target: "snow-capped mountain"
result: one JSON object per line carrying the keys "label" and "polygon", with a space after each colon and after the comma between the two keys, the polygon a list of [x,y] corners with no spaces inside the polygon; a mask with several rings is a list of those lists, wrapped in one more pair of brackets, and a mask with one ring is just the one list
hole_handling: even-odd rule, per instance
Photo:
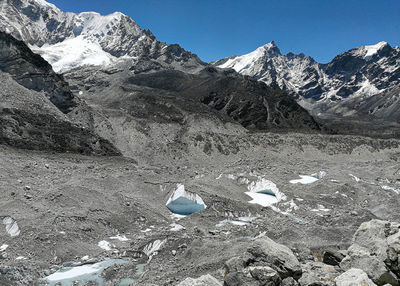
{"label": "snow-capped mountain", "polygon": [[121,60],[127,59],[135,61],[143,57],[157,60],[167,64],[185,65],[189,67],[195,67],[203,64],[196,55],[187,52],[177,45],[169,45],[158,41],[150,31],[141,29],[130,17],[118,12],[104,16],[94,12],[85,12],[77,14],[62,11],[53,5],[43,0],[1,0],[0,5],[0,29],[27,43],[32,50],[42,55],[53,67],[57,71],[66,71],[78,66],[87,65],[106,65]]}
{"label": "snow-capped mountain", "polygon": [[[214,63],[219,68],[232,68],[242,74],[254,77],[270,85],[275,84],[300,100],[309,99],[313,102],[322,103],[326,106],[337,105],[338,100],[344,103],[349,99],[356,97],[364,98],[390,91],[400,85],[400,51],[398,47],[392,48],[387,42],[381,42],[375,45],[359,47],[338,55],[329,64],[321,64],[303,54],[296,55],[291,53],[282,55],[275,43],[271,42],[246,55],[222,59]],[[314,109],[308,105],[309,109]]]}
{"label": "snow-capped mountain", "polygon": [[270,85],[276,84],[281,88],[295,95],[299,94],[307,97],[312,94],[320,92],[319,87],[320,82],[323,77],[319,64],[309,57],[304,56],[303,54],[297,55],[293,54],[283,55],[273,41],[267,44],[246,55],[222,59],[214,64],[221,68],[232,68],[241,74],[251,76]]}

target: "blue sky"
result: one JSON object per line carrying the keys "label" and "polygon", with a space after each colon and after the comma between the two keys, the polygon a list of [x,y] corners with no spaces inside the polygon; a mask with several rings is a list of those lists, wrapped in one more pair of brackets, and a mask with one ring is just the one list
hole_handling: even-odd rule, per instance
{"label": "blue sky", "polygon": [[120,11],[130,16],[143,28],[150,29],[158,40],[170,43],[178,43],[184,48],[199,55],[203,61],[212,61],[228,56],[245,54],[268,42],[274,40],[282,52],[304,53],[323,63],[330,61],[336,54],[358,46],[372,44],[382,41],[386,41],[393,46],[400,46],[400,0],[233,0],[72,0],[48,0],[62,10],[74,12],[94,11],[104,14]]}

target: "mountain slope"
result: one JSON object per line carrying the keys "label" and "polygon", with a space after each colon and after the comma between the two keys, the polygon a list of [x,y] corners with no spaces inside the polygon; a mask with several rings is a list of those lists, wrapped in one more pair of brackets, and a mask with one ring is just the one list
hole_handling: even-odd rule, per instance
{"label": "mountain slope", "polygon": [[[74,92],[79,93],[86,102],[96,110],[94,119],[96,131],[114,144],[127,156],[136,158],[145,154],[154,161],[158,158],[154,154],[154,150],[168,154],[173,158],[181,156],[192,144],[193,138],[201,138],[206,150],[208,145],[222,134],[246,134],[250,131],[301,132],[320,132],[320,127],[308,113],[289,96],[278,89],[271,88],[262,83],[235,73],[209,67],[199,72],[190,74],[177,70],[146,70],[140,66],[135,66],[135,73],[122,64],[111,70],[107,68],[87,67],[76,68],[64,74]],[[189,145],[186,138],[191,138]]]}
{"label": "mountain slope", "polygon": [[168,45],[158,41],[150,31],[141,29],[130,17],[118,12],[104,16],[94,12],[75,13],[63,12],[53,5],[43,0],[2,0],[0,4],[0,29],[27,43],[36,52],[42,55],[53,67],[57,71],[65,71],[78,66],[87,65],[105,65],[122,60],[129,60],[134,62],[144,56],[157,61],[166,66],[172,65],[176,68],[197,69],[205,64],[196,56],[186,51],[177,45]]}
{"label": "mountain slope", "polygon": [[41,150],[69,151],[87,154],[117,155],[120,153],[109,142],[96,135],[92,129],[87,127],[90,123],[84,124],[90,115],[84,110],[88,108],[78,99],[74,97],[67,84],[60,75],[55,74],[48,63],[39,56],[35,54],[21,41],[16,40],[10,35],[0,32],[0,78],[2,85],[0,92],[0,143],[5,143],[17,147]]}
{"label": "mountain slope", "polygon": [[319,64],[309,57],[304,56],[304,54],[296,55],[294,54],[282,55],[279,49],[273,41],[250,53],[242,56],[237,56],[220,60],[214,63],[215,66],[222,68],[231,68],[243,75],[247,75],[253,77],[270,85],[277,85],[282,89],[288,92],[292,95],[298,97],[298,96],[309,97],[322,92],[321,87],[323,84],[323,72]]}
{"label": "mountain slope", "polygon": [[[400,51],[398,47],[392,48],[387,42],[381,42],[375,45],[359,47],[338,55],[329,64],[321,64],[303,54],[297,55],[290,53],[286,55],[282,55],[275,43],[271,42],[246,55],[219,60],[213,64],[221,68],[232,68],[242,74],[251,76],[268,84],[275,84],[295,97],[302,105],[316,114],[322,112],[330,112],[340,116],[365,116],[372,115],[397,122],[398,116],[393,114],[394,107],[387,106],[388,113],[384,114],[384,108],[377,112],[366,103],[367,98],[374,97],[379,94],[384,95],[389,92],[393,98],[396,89],[400,84]],[[358,107],[349,112],[344,112],[346,106]]]}

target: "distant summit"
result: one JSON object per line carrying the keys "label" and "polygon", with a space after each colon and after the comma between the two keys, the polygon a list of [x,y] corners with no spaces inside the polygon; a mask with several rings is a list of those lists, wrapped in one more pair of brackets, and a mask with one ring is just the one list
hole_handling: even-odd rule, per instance
{"label": "distant summit", "polygon": [[[346,116],[360,113],[396,120],[397,116],[393,119],[393,109],[398,106],[397,100],[394,100],[393,95],[397,93],[400,83],[400,51],[398,47],[393,48],[386,42],[380,42],[374,45],[368,45],[359,47],[340,54],[327,64],[321,64],[303,54],[292,54],[282,55],[273,41],[246,55],[222,59],[213,64],[220,68],[230,68],[242,74],[253,77],[270,85],[276,85],[298,99],[308,110],[318,112],[330,112]],[[391,99],[382,105],[382,100],[378,100],[375,96],[380,94],[384,97],[386,93]]]}

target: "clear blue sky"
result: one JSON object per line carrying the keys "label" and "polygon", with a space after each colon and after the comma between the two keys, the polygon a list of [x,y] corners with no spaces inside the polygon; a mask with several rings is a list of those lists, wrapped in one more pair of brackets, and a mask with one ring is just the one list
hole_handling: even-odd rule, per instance
{"label": "clear blue sky", "polygon": [[212,0],[47,0],[63,10],[73,12],[94,11],[104,14],[120,11],[130,16],[143,28],[150,29],[158,40],[170,43],[178,43],[184,48],[199,55],[202,60],[210,61],[229,56],[245,54],[268,42],[274,40],[283,53],[305,53],[320,62],[329,62],[336,54],[361,45],[374,44],[380,41],[386,41],[393,46],[400,46],[400,0]]}

